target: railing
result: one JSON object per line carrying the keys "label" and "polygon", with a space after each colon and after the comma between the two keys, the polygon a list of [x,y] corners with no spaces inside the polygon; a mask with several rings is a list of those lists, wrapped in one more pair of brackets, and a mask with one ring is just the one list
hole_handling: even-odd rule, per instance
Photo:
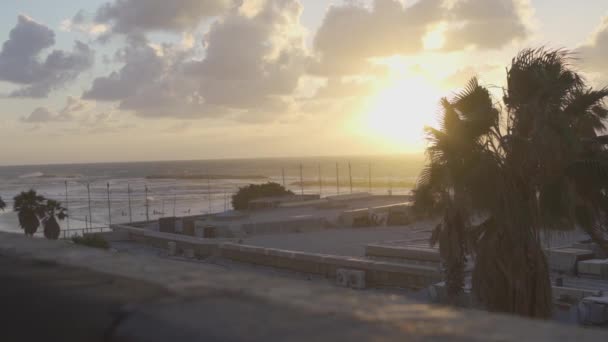
{"label": "railing", "polygon": [[95,233],[100,233],[112,231],[113,230],[109,227],[92,227],[88,228],[70,229],[62,230],[61,237],[61,239],[70,239],[75,236],[83,236],[84,234]]}
{"label": "railing", "polygon": [[[66,229],[62,229],[60,235],[60,239],[64,240],[68,240],[75,236],[83,236],[84,234],[109,232],[113,230],[109,227],[92,227],[88,228],[84,228]],[[39,229],[34,235],[44,237],[44,231]]]}

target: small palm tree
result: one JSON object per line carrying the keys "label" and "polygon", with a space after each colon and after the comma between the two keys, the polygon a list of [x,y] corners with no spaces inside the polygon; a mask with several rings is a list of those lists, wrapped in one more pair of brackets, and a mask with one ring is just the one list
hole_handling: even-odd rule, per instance
{"label": "small palm tree", "polygon": [[26,192],[22,192],[18,195],[14,197],[14,203],[13,207],[14,211],[18,213],[19,224],[27,236],[33,236],[40,225],[41,218],[45,217],[45,212],[44,208],[46,200],[43,196],[39,195],[33,189]]}
{"label": "small palm tree", "polygon": [[467,235],[467,229],[472,223],[470,217],[478,208],[475,202],[485,202],[477,199],[487,192],[479,175],[496,175],[497,162],[485,148],[490,142],[498,127],[498,112],[487,89],[479,85],[478,80],[473,78],[461,92],[455,95],[453,100],[441,99],[441,129],[427,128],[428,143],[427,154],[430,162],[422,172],[417,189],[414,191],[415,209],[433,213],[443,212],[443,220],[436,228],[431,240],[432,244],[440,243],[440,251],[445,268],[446,289],[453,300],[463,290],[467,257],[473,250]]}
{"label": "small palm tree", "polygon": [[61,229],[56,219],[63,220],[67,217],[66,208],[62,207],[61,203],[57,201],[53,200],[47,200],[45,207],[44,206],[45,216],[43,220],[42,220],[44,228],[44,234],[47,239],[56,240],[59,238]]}

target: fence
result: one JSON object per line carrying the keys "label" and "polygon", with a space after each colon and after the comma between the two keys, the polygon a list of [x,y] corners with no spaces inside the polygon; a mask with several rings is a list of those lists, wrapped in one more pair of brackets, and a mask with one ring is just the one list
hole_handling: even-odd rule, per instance
{"label": "fence", "polygon": [[385,170],[374,175],[374,168],[372,164],[331,163],[317,164],[294,163],[289,167],[282,167],[275,169],[275,176],[254,178],[238,177],[225,179],[218,175],[208,174],[199,178],[162,176],[157,178],[139,177],[120,178],[116,175],[103,179],[84,179],[78,178],[63,180],[40,178],[37,183],[31,183],[15,189],[12,194],[0,188],[0,193],[10,207],[10,198],[17,192],[33,188],[46,197],[61,201],[68,212],[68,217],[60,223],[62,227],[62,236],[80,235],[87,232],[108,230],[112,224],[154,220],[167,216],[189,216],[199,214],[217,213],[231,209],[230,199],[238,188],[250,183],[277,182],[296,193],[320,194],[322,196],[360,192],[395,194],[407,192],[413,185],[410,180],[394,179]]}
{"label": "fence", "polygon": [[70,229],[66,229],[62,230],[61,235],[61,239],[70,239],[75,236],[81,236],[85,234],[92,233],[101,233],[111,231],[111,228],[107,227],[94,227],[92,228]]}

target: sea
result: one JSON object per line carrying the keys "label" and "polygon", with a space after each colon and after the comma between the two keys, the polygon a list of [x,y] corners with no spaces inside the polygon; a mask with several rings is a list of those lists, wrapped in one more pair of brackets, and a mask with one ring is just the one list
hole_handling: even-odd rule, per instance
{"label": "sea", "polygon": [[170,216],[183,216],[231,211],[231,196],[243,186],[268,182],[278,182],[295,193],[319,194],[323,197],[354,192],[370,192],[374,194],[409,194],[424,164],[424,155],[389,155],[385,156],[356,156],[238,159],[104,163],[13,166],[0,166],[0,196],[7,204],[6,210],[0,213],[0,231],[21,232],[16,215],[12,210],[14,196],[23,191],[33,189],[43,196],[60,201],[68,210],[68,218],[61,222],[62,230],[67,232],[85,229],[100,229],[115,224],[149,220]]}

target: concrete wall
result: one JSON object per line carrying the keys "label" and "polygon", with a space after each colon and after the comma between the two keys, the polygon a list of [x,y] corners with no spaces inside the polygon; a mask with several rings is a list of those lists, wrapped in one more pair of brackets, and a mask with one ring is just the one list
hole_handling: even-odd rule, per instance
{"label": "concrete wall", "polygon": [[133,241],[167,250],[169,242],[176,242],[177,254],[182,254],[187,250],[192,250],[197,258],[204,258],[213,255],[240,262],[323,276],[331,279],[335,278],[336,270],[340,268],[346,268],[364,271],[366,275],[366,284],[372,287],[397,287],[417,289],[424,288],[441,280],[441,275],[438,269],[432,266],[399,264],[338,256],[299,252],[268,248],[237,244],[233,239],[204,239],[186,236],[149,231],[127,227],[117,227],[117,230],[127,231]]}
{"label": "concrete wall", "polygon": [[182,235],[157,232],[144,229],[135,228],[124,226],[115,226],[114,228],[116,231],[128,233],[129,240],[146,245],[163,249],[168,249],[168,242],[172,241],[176,243],[178,252],[182,252],[187,249],[191,249],[195,251],[195,255],[201,257],[206,257],[217,254],[219,245],[226,240],[218,239],[205,239]]}
{"label": "concrete wall", "polygon": [[281,203],[279,206],[281,208],[290,208],[306,206],[321,206],[329,202],[325,199],[313,199],[315,200],[310,200],[294,202]]}
{"label": "concrete wall", "polygon": [[289,251],[228,243],[224,243],[219,248],[219,254],[228,259],[247,263],[284,269],[299,272],[320,275],[331,279],[335,278],[337,269],[344,268],[365,271],[366,284],[372,287],[398,287],[418,289],[424,288],[440,280],[441,276],[436,267],[379,262],[369,260],[319,254]]}
{"label": "concrete wall", "polygon": [[365,250],[366,256],[376,260],[394,261],[420,265],[426,265],[430,267],[434,267],[438,269],[440,267],[441,261],[438,249],[415,246],[392,246],[372,244],[367,244]]}
{"label": "concrete wall", "polygon": [[569,299],[577,302],[587,297],[594,296],[598,296],[600,293],[600,291],[589,290],[578,288],[574,288],[558,286],[552,286],[552,293],[554,301],[566,301]]}

